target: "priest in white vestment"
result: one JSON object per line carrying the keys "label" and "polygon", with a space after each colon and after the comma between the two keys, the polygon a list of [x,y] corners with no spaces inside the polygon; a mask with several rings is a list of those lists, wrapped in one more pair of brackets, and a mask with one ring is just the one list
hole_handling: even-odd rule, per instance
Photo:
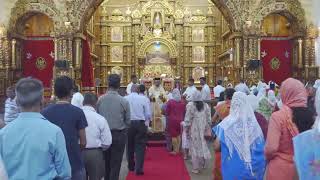
{"label": "priest in white vestment", "polygon": [[166,92],[161,84],[161,80],[160,78],[156,78],[155,77],[153,86],[148,90],[149,96],[151,100],[153,116],[152,114],[152,128],[154,132],[162,132],[164,131],[164,127],[161,119],[162,117],[161,111],[161,107],[164,101],[165,98],[166,100]]}

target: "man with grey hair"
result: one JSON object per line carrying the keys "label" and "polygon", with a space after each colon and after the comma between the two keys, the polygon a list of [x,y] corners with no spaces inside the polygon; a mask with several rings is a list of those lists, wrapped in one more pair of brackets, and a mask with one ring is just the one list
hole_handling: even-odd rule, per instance
{"label": "man with grey hair", "polygon": [[118,180],[122,162],[123,156],[124,151],[127,140],[127,130],[130,124],[130,107],[128,101],[119,95],[118,91],[120,87],[121,77],[116,74],[111,74],[108,78],[108,92],[104,95],[99,98],[97,105],[97,112],[104,117],[107,121],[111,131],[112,137],[112,143],[108,150],[105,153],[105,175],[104,180]]}
{"label": "man with grey hair", "polygon": [[144,174],[143,170],[145,150],[146,146],[147,138],[147,132],[148,128],[145,124],[145,121],[151,119],[151,115],[150,106],[146,98],[147,97],[142,96],[138,94],[138,90],[139,86],[134,84],[131,89],[131,94],[125,97],[129,103],[130,107],[130,112],[131,112],[130,116],[131,124],[128,133],[128,143],[127,147],[128,159],[128,167],[130,171],[135,171],[136,175],[142,175]]}
{"label": "man with grey hair", "polygon": [[71,179],[71,169],[67,153],[65,139],[62,130],[58,127],[50,122],[40,114],[43,98],[43,84],[38,80],[30,78],[20,79],[15,88],[17,98],[16,99],[17,104],[20,108],[21,112],[17,119],[6,126],[0,131],[0,156],[2,156],[5,167],[6,167],[9,179],[35,179],[39,180],[56,179]]}

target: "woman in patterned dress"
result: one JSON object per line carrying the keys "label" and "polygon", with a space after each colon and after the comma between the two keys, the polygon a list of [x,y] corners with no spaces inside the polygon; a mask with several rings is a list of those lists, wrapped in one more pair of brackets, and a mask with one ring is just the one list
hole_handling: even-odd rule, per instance
{"label": "woman in patterned dress", "polygon": [[200,173],[200,170],[206,167],[206,162],[211,159],[211,155],[205,138],[205,131],[210,128],[211,115],[209,106],[202,101],[201,93],[197,90],[193,95],[192,102],[187,103],[186,111],[185,122],[188,129],[188,134],[190,137],[190,152],[192,160],[192,165],[193,169],[192,172],[197,174]]}

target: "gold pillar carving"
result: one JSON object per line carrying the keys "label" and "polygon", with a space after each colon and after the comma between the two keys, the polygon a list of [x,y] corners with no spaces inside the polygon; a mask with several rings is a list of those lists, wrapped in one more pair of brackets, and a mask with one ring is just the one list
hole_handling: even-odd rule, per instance
{"label": "gold pillar carving", "polygon": [[258,52],[257,56],[258,60],[261,60],[261,40],[262,39],[258,38],[257,43],[257,54]]}
{"label": "gold pillar carving", "polygon": [[56,38],[54,38],[54,61],[58,60],[58,39]]}
{"label": "gold pillar carving", "polygon": [[73,41],[71,37],[68,39],[68,50],[67,57],[70,62],[70,68],[73,68],[73,59],[72,54],[73,50],[72,46],[73,48],[72,44],[73,46]]}
{"label": "gold pillar carving", "polygon": [[75,41],[75,49],[76,47],[75,53],[76,51],[75,60],[75,68],[80,68],[81,66],[81,53],[80,55],[81,51],[81,40],[80,38],[76,38]]}
{"label": "gold pillar carving", "polygon": [[7,37],[5,37],[3,42],[4,46],[3,45],[4,50],[4,54],[5,66],[7,69],[10,67],[10,55],[9,55],[10,53],[9,48],[10,50],[9,42]]}
{"label": "gold pillar carving", "polygon": [[15,70],[16,66],[16,43],[17,43],[16,39],[12,39],[11,46],[12,46],[11,51],[12,49],[12,56],[11,54],[12,58],[12,63],[11,61],[12,65],[11,63],[12,68],[14,68]]}
{"label": "gold pillar carving", "polygon": [[298,39],[298,67],[301,68],[303,67],[303,55],[302,52],[303,54],[302,45],[302,41],[303,43],[302,39]]}
{"label": "gold pillar carving", "polygon": [[0,68],[3,68],[4,59],[3,46],[3,39],[0,35]]}
{"label": "gold pillar carving", "polygon": [[235,53],[236,59],[236,66],[237,68],[241,66],[240,61],[240,38],[235,38],[235,43],[236,49]]}

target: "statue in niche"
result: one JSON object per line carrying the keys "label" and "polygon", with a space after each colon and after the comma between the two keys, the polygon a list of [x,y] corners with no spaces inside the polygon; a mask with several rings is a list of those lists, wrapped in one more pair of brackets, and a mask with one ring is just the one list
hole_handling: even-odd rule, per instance
{"label": "statue in niche", "polygon": [[162,20],[161,13],[159,12],[155,12],[154,16],[154,20],[153,21],[155,26],[160,26],[161,28],[162,24]]}
{"label": "statue in niche", "polygon": [[175,26],[172,18],[172,21],[170,23],[170,31],[171,35],[174,35],[175,33]]}
{"label": "statue in niche", "polygon": [[142,24],[142,28],[141,26],[142,30],[142,35],[146,35],[147,34],[149,30],[144,21],[143,19]]}

